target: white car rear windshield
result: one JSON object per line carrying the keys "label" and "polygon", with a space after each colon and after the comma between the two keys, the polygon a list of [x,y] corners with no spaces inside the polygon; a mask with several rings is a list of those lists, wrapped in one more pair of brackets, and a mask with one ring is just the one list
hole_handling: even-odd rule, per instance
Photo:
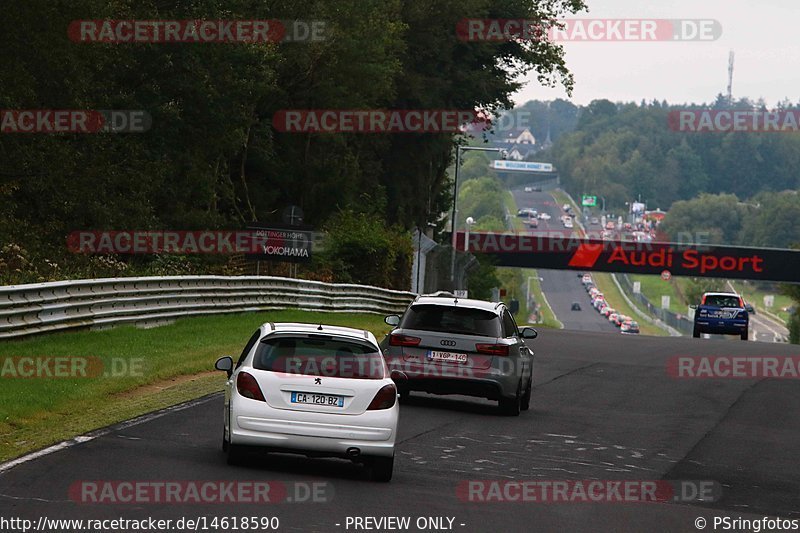
{"label": "white car rear windshield", "polygon": [[253,367],[260,370],[313,376],[361,379],[383,379],[385,375],[385,363],[379,350],[371,346],[328,336],[313,337],[278,337],[265,339],[260,344],[254,357]]}

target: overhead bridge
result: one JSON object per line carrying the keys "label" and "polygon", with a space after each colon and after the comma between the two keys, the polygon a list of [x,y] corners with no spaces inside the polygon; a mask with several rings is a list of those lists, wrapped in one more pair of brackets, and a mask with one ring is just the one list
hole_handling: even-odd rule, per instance
{"label": "overhead bridge", "polygon": [[603,240],[558,234],[469,232],[469,243],[465,242],[465,232],[457,232],[456,248],[461,251],[493,256],[495,266],[647,274],[665,274],[683,276],[755,280],[800,283],[800,250],[690,244],[669,242],[638,242]]}

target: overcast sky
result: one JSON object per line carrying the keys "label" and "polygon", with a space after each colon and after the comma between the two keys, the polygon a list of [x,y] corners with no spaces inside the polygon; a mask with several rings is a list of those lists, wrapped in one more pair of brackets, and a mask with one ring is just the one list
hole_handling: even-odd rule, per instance
{"label": "overcast sky", "polygon": [[531,74],[526,79],[527,83],[513,98],[517,105],[532,99],[546,100],[564,98],[582,106],[595,99],[605,98],[614,101],[666,100],[671,104],[710,102],[720,93],[727,93],[728,55],[732,49],[735,53],[733,98],[749,97],[754,100],[762,97],[770,108],[785,97],[795,103],[800,100],[800,1],[791,0],[588,0],[589,12],[577,15],[582,18],[647,19],[715,19],[723,26],[720,38],[714,41],[674,42],[565,42],[566,62],[575,77],[575,86],[572,97],[568,98],[563,88],[551,89],[541,86]]}

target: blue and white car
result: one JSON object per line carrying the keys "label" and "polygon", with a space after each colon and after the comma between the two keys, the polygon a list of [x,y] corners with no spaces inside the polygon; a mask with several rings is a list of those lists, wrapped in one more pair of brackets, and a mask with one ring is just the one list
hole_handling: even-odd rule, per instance
{"label": "blue and white car", "polygon": [[717,334],[738,335],[743,340],[748,340],[749,320],[749,312],[752,312],[752,307],[744,302],[743,298],[736,293],[724,292],[706,292],[702,297],[700,305],[693,307],[695,311],[693,333],[693,337],[699,338],[701,334]]}

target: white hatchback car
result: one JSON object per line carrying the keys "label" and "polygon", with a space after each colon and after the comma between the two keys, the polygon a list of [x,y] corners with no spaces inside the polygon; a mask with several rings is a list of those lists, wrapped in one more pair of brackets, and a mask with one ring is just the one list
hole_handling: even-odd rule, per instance
{"label": "white hatchback car", "polygon": [[389,481],[392,476],[399,410],[397,387],[391,378],[402,379],[406,377],[401,371],[390,373],[374,335],[367,331],[335,326],[294,323],[265,323],[250,337],[235,366],[231,357],[221,357],[215,364],[216,369],[227,372],[228,378],[225,389],[223,449],[227,452],[229,464],[240,464],[246,449],[297,453],[312,457],[340,457],[367,465],[374,481]]}

